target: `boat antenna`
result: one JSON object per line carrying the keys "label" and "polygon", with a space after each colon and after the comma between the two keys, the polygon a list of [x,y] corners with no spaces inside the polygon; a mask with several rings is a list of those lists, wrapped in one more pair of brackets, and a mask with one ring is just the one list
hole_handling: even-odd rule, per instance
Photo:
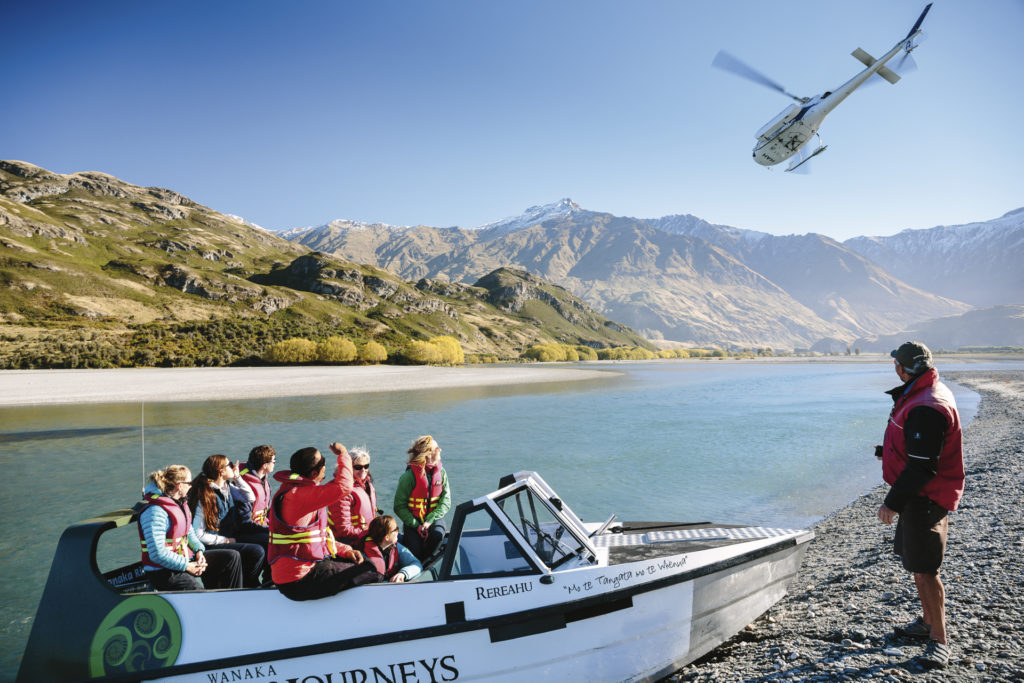
{"label": "boat antenna", "polygon": [[145,416],[145,405],[143,401],[141,405],[141,440],[142,462],[142,487],[145,488],[146,482],[145,451],[145,428],[144,424]]}

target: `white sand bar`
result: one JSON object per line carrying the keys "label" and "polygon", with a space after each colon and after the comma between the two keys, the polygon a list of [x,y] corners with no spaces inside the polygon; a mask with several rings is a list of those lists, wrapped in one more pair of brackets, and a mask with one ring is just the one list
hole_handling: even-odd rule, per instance
{"label": "white sand bar", "polygon": [[373,366],[314,366],[292,367],[184,368],[99,369],[81,370],[0,370],[0,406],[105,403],[196,401],[341,394],[573,381],[607,378],[615,371],[534,365],[451,367],[377,365]]}

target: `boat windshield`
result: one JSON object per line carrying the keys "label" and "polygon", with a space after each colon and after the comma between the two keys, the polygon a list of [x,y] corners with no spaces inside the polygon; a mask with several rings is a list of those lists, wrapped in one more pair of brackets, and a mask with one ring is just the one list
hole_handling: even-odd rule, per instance
{"label": "boat windshield", "polygon": [[550,567],[554,568],[576,556],[586,549],[585,544],[575,536],[557,515],[548,506],[548,502],[528,488],[523,488],[496,501],[498,506],[520,532],[540,558]]}

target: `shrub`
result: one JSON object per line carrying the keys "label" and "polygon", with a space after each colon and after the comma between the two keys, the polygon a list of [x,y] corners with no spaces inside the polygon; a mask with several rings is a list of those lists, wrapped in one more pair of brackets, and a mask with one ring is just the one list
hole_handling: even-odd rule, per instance
{"label": "shrub", "polygon": [[640,347],[616,347],[608,349],[602,349],[598,351],[598,358],[604,360],[650,360],[656,357],[654,352],[648,350]]}
{"label": "shrub", "polygon": [[525,359],[530,359],[542,362],[556,362],[565,360],[565,357],[562,345],[554,343],[546,343],[532,345],[524,351],[521,357]]}
{"label": "shrub", "polygon": [[383,345],[371,340],[360,348],[358,355],[359,360],[368,363],[380,363],[386,361],[388,357],[387,352]]}
{"label": "shrub", "polygon": [[437,336],[428,341],[439,349],[440,357],[440,362],[446,364],[463,364],[465,360],[464,352],[459,341],[451,336]]}
{"label": "shrub", "polygon": [[582,345],[578,345],[574,347],[577,353],[579,360],[589,361],[598,359],[598,355],[596,350],[590,347]]}
{"label": "shrub", "polygon": [[317,344],[306,339],[290,338],[270,346],[264,355],[264,360],[270,363],[282,364],[287,363],[305,363],[315,361],[317,357]]}
{"label": "shrub", "polygon": [[319,342],[316,346],[317,361],[324,363],[339,363],[350,362],[356,359],[356,347],[350,340],[341,337],[335,336]]}
{"label": "shrub", "polygon": [[418,364],[438,364],[442,362],[441,349],[436,345],[426,341],[413,341],[405,351],[405,357],[410,362]]}

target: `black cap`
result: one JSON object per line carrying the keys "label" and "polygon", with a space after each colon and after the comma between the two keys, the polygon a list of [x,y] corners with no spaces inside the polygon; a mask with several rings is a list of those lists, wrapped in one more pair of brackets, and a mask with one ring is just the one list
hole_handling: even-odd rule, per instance
{"label": "black cap", "polygon": [[928,370],[933,367],[932,360],[932,355],[929,349],[923,343],[915,341],[906,341],[899,347],[889,353],[898,362],[909,372],[913,374],[920,374]]}

